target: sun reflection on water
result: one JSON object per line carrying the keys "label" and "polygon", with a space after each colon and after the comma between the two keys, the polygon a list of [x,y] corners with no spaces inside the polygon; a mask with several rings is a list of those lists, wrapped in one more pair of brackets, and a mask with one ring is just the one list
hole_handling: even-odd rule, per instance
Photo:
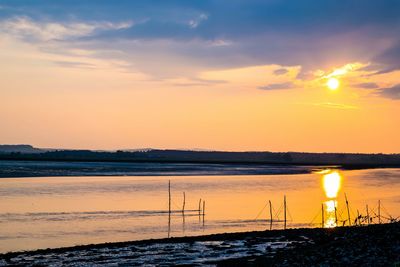
{"label": "sun reflection on water", "polygon": [[325,202],[324,201],[326,214],[326,219],[324,223],[324,227],[329,228],[336,227],[337,225],[337,218],[336,211],[337,201],[335,200],[329,200]]}
{"label": "sun reflection on water", "polygon": [[341,186],[341,177],[338,171],[333,171],[323,175],[323,185],[325,192],[326,196],[329,198],[336,198]]}
{"label": "sun reflection on water", "polygon": [[342,183],[342,177],[338,171],[334,170],[326,170],[320,173],[324,175],[323,176],[322,181],[325,194],[328,200],[324,202],[324,213],[323,215],[325,219],[323,225],[324,227],[328,228],[337,227],[337,207],[338,203],[336,199],[340,190]]}

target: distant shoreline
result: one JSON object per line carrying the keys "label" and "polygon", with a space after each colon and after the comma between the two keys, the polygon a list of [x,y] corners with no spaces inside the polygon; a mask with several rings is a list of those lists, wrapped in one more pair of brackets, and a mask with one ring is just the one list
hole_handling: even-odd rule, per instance
{"label": "distant shoreline", "polygon": [[117,151],[65,150],[43,150],[26,145],[4,146],[0,152],[0,177],[42,177],[65,176],[161,176],[172,175],[176,176],[191,175],[263,175],[286,174],[304,174],[323,169],[332,168],[347,170],[379,168],[400,168],[400,154],[372,154],[326,153],[280,152],[235,152],[213,151],[167,150],[159,150],[153,149],[129,151]]}
{"label": "distant shoreline", "polygon": [[154,161],[107,161],[59,160],[45,160],[41,159],[31,160],[10,160],[0,159],[0,178],[18,178],[41,177],[65,177],[88,176],[198,176],[251,175],[286,175],[307,174],[326,169],[355,170],[383,168],[400,168],[400,165],[333,165],[301,164],[271,163],[273,164],[254,162],[204,162]]}
{"label": "distant shoreline", "polygon": [[117,162],[140,163],[172,163],[177,164],[181,163],[200,164],[261,164],[319,166],[322,165],[338,165],[344,168],[360,168],[383,167],[400,167],[400,154],[372,154],[350,153],[319,153],[297,152],[236,152],[214,151],[169,150],[160,150],[154,149],[131,151],[114,151],[70,150],[43,150],[29,146],[20,146],[12,147],[8,146],[2,150],[0,145],[0,160],[37,161],[84,162]]}

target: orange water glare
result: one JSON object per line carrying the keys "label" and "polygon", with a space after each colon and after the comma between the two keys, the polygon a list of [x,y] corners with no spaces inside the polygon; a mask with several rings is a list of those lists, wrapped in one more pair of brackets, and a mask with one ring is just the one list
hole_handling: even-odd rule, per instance
{"label": "orange water glare", "polygon": [[335,200],[329,200],[325,202],[324,201],[326,214],[326,219],[324,223],[324,227],[327,228],[337,227],[337,222],[335,212],[335,210],[337,206],[337,201]]}
{"label": "orange water glare", "polygon": [[323,186],[326,196],[329,200],[324,202],[325,207],[324,216],[325,216],[324,227],[328,228],[337,227],[337,220],[335,212],[336,212],[337,202],[336,198],[337,198],[339,192],[342,185],[342,177],[338,171],[333,171],[327,170],[322,172],[323,176]]}
{"label": "orange water glare", "polygon": [[336,198],[339,191],[341,187],[342,180],[341,176],[338,171],[333,171],[323,175],[323,187],[327,198]]}

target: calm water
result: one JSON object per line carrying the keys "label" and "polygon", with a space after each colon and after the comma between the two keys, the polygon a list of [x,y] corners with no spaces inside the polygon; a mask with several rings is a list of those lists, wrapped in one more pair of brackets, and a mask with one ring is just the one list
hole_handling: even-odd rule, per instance
{"label": "calm water", "polygon": [[[381,217],[384,222],[390,216],[400,216],[400,169],[377,169],[356,171],[329,171],[309,174],[291,175],[189,176],[101,177],[6,178],[0,179],[0,252],[67,246],[96,243],[189,235],[270,229],[268,199],[272,202],[273,220],[283,220],[283,197],[286,193],[288,212],[288,227],[315,227],[322,224],[321,203],[324,203],[324,225],[330,227],[342,223],[348,218],[344,197],[346,192],[350,205],[350,216],[354,219],[358,212],[366,215],[366,203],[371,217],[378,213],[378,200],[381,200]],[[171,180],[172,205],[173,210],[169,225],[168,206],[168,180]],[[199,215],[199,198],[205,200],[205,216]],[[186,195],[186,213],[182,216],[183,191]],[[274,221],[273,228],[281,228],[283,223]],[[336,206],[337,216],[333,215]]]}

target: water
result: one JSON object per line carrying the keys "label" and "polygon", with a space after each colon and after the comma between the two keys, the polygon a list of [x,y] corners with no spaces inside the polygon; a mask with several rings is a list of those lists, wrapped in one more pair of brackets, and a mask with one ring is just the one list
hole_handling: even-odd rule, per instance
{"label": "water", "polygon": [[[347,219],[347,212],[344,199],[344,191],[347,195],[350,206],[350,214],[353,220],[358,212],[366,215],[366,203],[371,217],[378,213],[378,200],[381,200],[381,218],[383,222],[390,216],[400,216],[400,169],[372,169],[374,170],[338,171],[340,179],[338,188],[331,188],[339,183],[326,176],[336,177],[335,171],[293,175],[187,176],[135,176],[24,178],[0,178],[0,252],[28,250],[97,243],[134,240],[173,236],[198,235],[227,232],[261,230],[270,228],[268,199],[272,202],[274,220],[283,220],[283,196],[286,195],[288,210],[288,227],[315,227],[322,224],[321,203],[325,203],[325,226],[332,226],[332,210],[327,202],[334,201],[337,212],[338,225]],[[172,212],[169,225],[168,210],[168,180],[171,180]],[[200,198],[205,201],[205,217],[198,212]],[[183,191],[186,195],[186,213],[182,216]],[[274,222],[273,229],[282,227],[284,223]]]}

